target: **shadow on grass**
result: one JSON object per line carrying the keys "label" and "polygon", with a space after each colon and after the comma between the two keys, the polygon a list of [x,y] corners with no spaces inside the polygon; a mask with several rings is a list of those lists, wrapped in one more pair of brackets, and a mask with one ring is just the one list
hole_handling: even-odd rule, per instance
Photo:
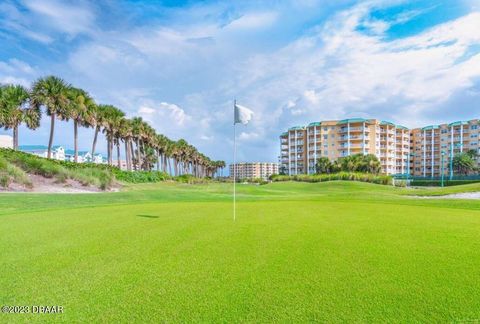
{"label": "shadow on grass", "polygon": [[150,218],[159,218],[159,216],[149,215],[137,214],[139,215],[135,215],[139,217]]}

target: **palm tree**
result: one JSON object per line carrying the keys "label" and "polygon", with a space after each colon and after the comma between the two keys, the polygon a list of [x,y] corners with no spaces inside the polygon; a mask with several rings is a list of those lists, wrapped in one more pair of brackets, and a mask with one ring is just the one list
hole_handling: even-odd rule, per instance
{"label": "palm tree", "polygon": [[74,161],[78,163],[78,123],[82,126],[88,126],[93,124],[93,117],[95,104],[92,98],[84,91],[80,89],[72,87],[69,91],[69,95],[70,109],[68,109],[68,118],[73,118],[74,128]]}
{"label": "palm tree", "polygon": [[51,151],[53,142],[55,123],[55,118],[65,119],[67,113],[69,100],[68,97],[68,92],[70,88],[70,85],[60,78],[53,76],[48,76],[43,78],[38,79],[33,85],[30,101],[31,107],[34,109],[38,109],[42,106],[46,107],[47,115],[51,116],[50,133],[48,147],[48,153],[47,157],[51,159]]}
{"label": "palm tree", "polygon": [[120,123],[118,131],[119,141],[120,139],[124,141],[125,148],[125,152],[126,166],[128,171],[132,171],[132,159],[131,150],[130,145],[131,147],[132,131],[132,124],[131,120],[123,118]]}
{"label": "palm tree", "polygon": [[110,105],[105,105],[105,121],[104,131],[106,135],[107,141],[107,146],[108,164],[111,165],[113,164],[113,153],[112,155],[114,140],[115,142],[116,133],[118,130],[120,123],[120,121],[125,115],[121,110],[114,106]]}
{"label": "palm tree", "polygon": [[137,150],[136,155],[137,153],[136,160],[136,164],[135,169],[138,168],[136,167],[141,168],[142,163],[141,150],[140,148],[145,124],[143,121],[141,117],[134,117],[132,120],[132,130],[133,138],[135,142]]}
{"label": "palm tree", "polygon": [[95,129],[93,142],[92,145],[92,158],[94,155],[96,150],[96,146],[98,137],[98,133],[100,132],[102,127],[105,127],[106,114],[107,110],[107,105],[105,105],[99,104],[101,105],[93,106],[92,109],[92,126]]}
{"label": "palm tree", "polygon": [[28,128],[33,129],[38,128],[40,122],[41,114],[40,110],[37,108],[28,108],[29,94],[27,89],[20,85],[8,85],[2,88],[0,96],[1,122],[2,125],[6,130],[13,129],[13,147],[16,151],[18,148],[18,128],[22,123],[26,124]]}
{"label": "palm tree", "polygon": [[332,169],[332,164],[329,158],[325,157],[320,157],[317,161],[315,165],[316,173],[318,174],[331,173]]}

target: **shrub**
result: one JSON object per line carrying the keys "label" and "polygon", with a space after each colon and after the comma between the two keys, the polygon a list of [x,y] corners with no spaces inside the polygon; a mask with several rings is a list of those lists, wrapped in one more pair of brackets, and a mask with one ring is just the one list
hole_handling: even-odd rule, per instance
{"label": "shrub", "polygon": [[170,179],[169,175],[163,172],[157,171],[124,171],[116,168],[112,171],[117,180],[129,183],[151,183],[164,181]]}
{"label": "shrub", "polygon": [[[426,186],[437,187],[441,186],[441,181],[439,180],[412,180],[410,183],[411,186]],[[445,180],[444,182],[444,186],[449,186],[462,185],[476,183],[480,182],[480,180]]]}
{"label": "shrub", "polygon": [[7,173],[3,171],[0,171],[0,186],[4,188],[4,189],[8,188],[9,184],[10,184],[11,180]]}
{"label": "shrub", "polygon": [[320,174],[310,175],[302,174],[289,176],[285,175],[274,175],[269,178],[274,182],[283,181],[315,182],[338,181],[338,180],[349,181],[356,181],[373,183],[378,184],[388,185],[392,184],[392,177],[385,175],[377,175],[368,173],[337,172],[339,173],[325,174]]}
{"label": "shrub", "polygon": [[16,183],[22,184],[28,187],[33,186],[28,176],[23,170],[12,164],[7,161],[4,157],[0,156],[0,172],[2,172],[2,183],[1,185],[5,188],[9,186],[13,179]]}
{"label": "shrub", "polygon": [[173,177],[173,181],[174,180],[178,182],[192,184],[196,184],[207,183],[211,180],[207,178],[198,178],[190,174],[185,174],[187,175],[182,175]]}

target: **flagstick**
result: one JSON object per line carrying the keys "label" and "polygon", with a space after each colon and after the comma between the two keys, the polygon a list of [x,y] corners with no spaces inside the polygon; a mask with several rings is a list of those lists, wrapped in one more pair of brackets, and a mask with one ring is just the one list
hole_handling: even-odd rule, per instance
{"label": "flagstick", "polygon": [[235,114],[235,110],[236,100],[234,100],[234,122],[233,126],[234,142],[233,163],[233,212],[233,219],[235,222],[236,218],[236,133]]}

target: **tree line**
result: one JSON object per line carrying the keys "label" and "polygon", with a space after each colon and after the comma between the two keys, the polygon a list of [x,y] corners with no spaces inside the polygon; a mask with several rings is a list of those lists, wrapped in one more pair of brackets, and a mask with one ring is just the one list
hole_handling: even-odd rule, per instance
{"label": "tree line", "polygon": [[343,171],[346,172],[357,172],[377,174],[381,173],[381,163],[375,155],[371,154],[353,154],[355,155],[346,156],[332,162],[326,157],[322,157],[318,159],[315,166],[317,174],[327,174],[339,172]]}
{"label": "tree line", "polygon": [[[315,173],[320,174],[330,174],[340,172],[356,172],[378,174],[381,172],[381,163],[375,155],[371,154],[356,154],[340,158],[332,162],[328,157],[320,157],[315,164]],[[468,175],[474,173],[478,173],[480,169],[478,166],[478,153],[474,150],[468,150],[468,151],[455,154],[452,160],[452,166],[455,174]],[[444,161],[444,173],[447,168],[448,161]],[[281,170],[280,174],[286,174],[287,170]]]}
{"label": "tree line", "polygon": [[40,126],[41,118],[43,113],[50,117],[50,131],[48,145],[47,157],[51,158],[56,121],[73,121],[74,135],[74,161],[78,162],[78,127],[93,128],[93,138],[91,151],[92,157],[95,156],[98,136],[101,131],[105,135],[107,142],[107,160],[109,165],[113,165],[113,152],[115,146],[118,166],[120,168],[122,145],[125,156],[127,170],[152,170],[156,163],[156,168],[172,175],[191,174],[198,177],[214,176],[217,172],[225,167],[225,161],[213,161],[183,139],[176,141],[170,139],[163,134],[159,134],[145,121],[140,117],[127,118],[122,110],[112,105],[104,104],[97,104],[91,96],[84,90],[73,86],[62,79],[55,76],[48,76],[37,79],[30,88],[12,84],[0,85],[0,127],[13,132],[13,149],[18,150],[18,134],[19,126],[23,124],[28,128],[34,130]]}

